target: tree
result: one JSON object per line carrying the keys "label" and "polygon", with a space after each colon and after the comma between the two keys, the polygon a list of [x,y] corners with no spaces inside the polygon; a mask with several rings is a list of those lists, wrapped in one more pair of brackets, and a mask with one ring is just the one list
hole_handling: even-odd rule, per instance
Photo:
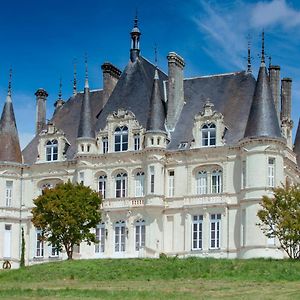
{"label": "tree", "polygon": [[95,228],[101,219],[100,209],[101,199],[96,192],[81,184],[72,184],[70,181],[63,184],[59,184],[55,187],[51,189],[45,189],[42,195],[33,200],[35,206],[32,210],[32,221],[36,228],[42,230],[42,235],[44,240],[57,247],[58,251],[62,251],[64,246],[69,260],[72,259],[74,245],[79,245],[83,240],[89,244],[96,241],[95,234],[90,232],[90,228]]}
{"label": "tree", "polygon": [[299,259],[300,257],[300,185],[294,185],[288,186],[289,185],[274,189],[274,197],[270,198],[266,196],[263,196],[261,204],[262,208],[257,214],[261,222],[258,224],[262,229],[265,235],[269,238],[276,237],[279,241],[281,246],[290,258]]}

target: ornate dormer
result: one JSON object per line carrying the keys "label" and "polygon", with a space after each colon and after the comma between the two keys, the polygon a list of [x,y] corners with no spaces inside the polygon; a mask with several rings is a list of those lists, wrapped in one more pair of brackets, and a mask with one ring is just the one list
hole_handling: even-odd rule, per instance
{"label": "ornate dormer", "polygon": [[104,129],[100,131],[97,135],[97,144],[101,154],[116,152],[137,151],[142,149],[144,130],[137,120],[134,114],[130,111],[121,108],[108,115],[107,120],[107,124]]}
{"label": "ornate dormer", "polygon": [[40,132],[39,136],[38,153],[39,153],[37,162],[46,163],[44,162],[49,162],[62,161],[66,160],[66,153],[70,145],[69,141],[67,140],[63,131],[57,128],[52,122],[48,122],[45,129]]}
{"label": "ornate dormer", "polygon": [[191,148],[210,147],[221,146],[225,144],[224,136],[226,129],[224,122],[224,116],[220,113],[214,110],[214,105],[208,99],[203,107],[203,111],[199,113],[195,116],[194,123],[193,131],[194,141],[191,145]]}

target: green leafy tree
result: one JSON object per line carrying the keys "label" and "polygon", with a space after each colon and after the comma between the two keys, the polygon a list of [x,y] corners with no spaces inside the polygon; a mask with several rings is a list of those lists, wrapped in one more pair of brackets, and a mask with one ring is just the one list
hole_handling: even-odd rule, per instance
{"label": "green leafy tree", "polygon": [[300,257],[300,185],[294,185],[288,186],[289,185],[274,189],[274,197],[272,198],[264,196],[261,203],[262,209],[258,211],[258,216],[260,220],[259,226],[261,227],[265,235],[270,238],[275,237],[279,240],[281,247],[283,248],[290,258],[299,259]]}
{"label": "green leafy tree", "polygon": [[72,259],[74,246],[85,240],[89,245],[93,242],[96,242],[95,234],[90,232],[90,228],[95,228],[101,219],[100,209],[101,199],[98,194],[89,188],[81,184],[72,184],[70,181],[63,184],[59,184],[55,187],[51,189],[45,189],[42,195],[33,200],[35,206],[32,210],[32,223],[43,232],[43,239],[51,244],[56,246],[59,251],[65,248],[69,260]]}

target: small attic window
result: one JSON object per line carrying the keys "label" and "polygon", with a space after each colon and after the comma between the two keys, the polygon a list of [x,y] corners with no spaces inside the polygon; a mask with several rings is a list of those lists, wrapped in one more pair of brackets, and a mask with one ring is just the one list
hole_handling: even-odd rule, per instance
{"label": "small attic window", "polygon": [[186,149],[188,145],[188,143],[186,142],[181,142],[178,147],[178,149]]}

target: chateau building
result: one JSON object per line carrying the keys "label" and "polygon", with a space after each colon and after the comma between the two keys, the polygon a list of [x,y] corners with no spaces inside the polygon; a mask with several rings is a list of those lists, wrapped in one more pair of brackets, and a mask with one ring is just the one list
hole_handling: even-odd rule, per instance
{"label": "chateau building", "polygon": [[238,72],[190,78],[184,78],[185,59],[172,51],[167,55],[168,69],[167,74],[140,54],[140,32],[136,18],[131,35],[130,61],[122,72],[110,63],[103,63],[103,90],[90,90],[87,71],[83,93],[78,91],[75,79],[73,95],[64,102],[60,92],[51,121],[46,122],[46,103],[48,94],[43,88],[36,91],[36,135],[21,153],[13,108],[10,84],[0,123],[0,261],[9,260],[14,268],[19,266],[21,251],[21,231],[24,230],[26,264],[66,258],[66,254],[57,252],[55,248],[40,240],[41,231],[31,223],[31,212],[33,201],[45,187],[52,187],[61,182],[80,182],[98,191],[103,198],[101,223],[94,230],[100,243],[90,246],[84,243],[76,247],[74,257],[79,258],[155,257],[162,253],[169,255],[211,257],[222,258],[285,257],[276,239],[268,239],[257,225],[257,213],[262,195],[272,195],[272,188],[287,182],[299,184],[300,144],[300,126],[293,145],[291,111],[291,78],[280,79],[280,66],[271,65],[267,68],[265,62],[263,38],[261,61],[257,79],[252,75],[250,53],[248,69]]}

